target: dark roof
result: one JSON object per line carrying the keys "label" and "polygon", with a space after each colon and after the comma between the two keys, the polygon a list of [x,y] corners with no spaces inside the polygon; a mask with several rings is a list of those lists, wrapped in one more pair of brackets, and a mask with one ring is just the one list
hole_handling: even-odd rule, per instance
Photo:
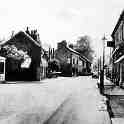
{"label": "dark roof", "polygon": [[38,46],[41,47],[41,45],[36,41],[28,34],[25,32],[20,31],[23,33],[33,42]]}
{"label": "dark roof", "polygon": [[42,46],[29,35],[25,32],[24,31],[20,31],[11,38],[7,41],[2,44],[4,45],[5,44],[16,37],[20,35],[21,35],[27,38],[31,41],[36,45],[39,47],[40,47]]}
{"label": "dark roof", "polygon": [[111,35],[113,37],[119,26],[121,21],[124,19],[124,11],[123,9],[122,13],[121,13],[116,25]]}
{"label": "dark roof", "polygon": [[72,52],[80,56],[80,60],[81,59],[88,61],[90,63],[92,63],[89,59],[82,55],[78,52],[71,48],[67,46],[66,47],[67,49]]}

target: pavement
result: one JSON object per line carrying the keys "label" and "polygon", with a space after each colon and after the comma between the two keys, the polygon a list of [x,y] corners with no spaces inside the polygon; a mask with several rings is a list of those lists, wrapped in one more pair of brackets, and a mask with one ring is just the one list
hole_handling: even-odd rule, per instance
{"label": "pavement", "polygon": [[108,96],[109,100],[109,105],[111,109],[110,111],[112,112],[111,118],[112,122],[112,124],[120,124],[124,123],[124,89],[120,88],[119,86],[115,86],[111,81],[105,78],[105,83],[104,81],[105,86],[104,84],[105,88],[104,93]]}
{"label": "pavement", "polygon": [[[115,86],[114,83],[105,77],[104,78],[104,84],[105,90],[105,94],[110,95],[124,95],[124,89],[120,88],[119,86]],[[100,82],[99,79],[98,82]]]}
{"label": "pavement", "polygon": [[124,119],[122,118],[112,118],[112,124],[124,124]]}
{"label": "pavement", "polygon": [[80,76],[82,77],[62,77],[51,79],[47,79],[42,82],[37,83],[33,83],[7,84],[0,84],[0,124],[83,124],[81,123],[88,124],[111,124],[111,121],[107,110],[106,101],[106,97],[100,95],[97,86],[97,80],[90,77],[84,76]]}

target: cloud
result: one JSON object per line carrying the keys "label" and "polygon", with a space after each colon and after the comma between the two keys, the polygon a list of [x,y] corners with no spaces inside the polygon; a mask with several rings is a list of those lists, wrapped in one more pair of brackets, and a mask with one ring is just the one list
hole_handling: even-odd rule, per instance
{"label": "cloud", "polygon": [[58,19],[66,21],[71,21],[77,17],[79,14],[80,16],[80,11],[76,10],[78,9],[70,8],[66,8],[59,10],[59,11],[56,16]]}

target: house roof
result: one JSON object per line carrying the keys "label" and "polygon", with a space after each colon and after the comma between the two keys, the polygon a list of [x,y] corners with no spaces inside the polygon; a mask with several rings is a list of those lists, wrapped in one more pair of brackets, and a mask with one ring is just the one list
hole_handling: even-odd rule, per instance
{"label": "house roof", "polygon": [[92,63],[89,59],[82,55],[78,52],[71,48],[67,46],[66,47],[67,49],[72,52],[80,56],[80,59],[82,59],[89,62],[90,63]]}
{"label": "house roof", "polygon": [[123,9],[122,13],[121,13],[116,25],[111,35],[113,37],[119,26],[122,19],[123,21],[124,17],[124,11]]}
{"label": "house roof", "polygon": [[29,35],[25,32],[21,31],[23,33],[31,40],[38,46],[40,47],[42,46]]}
{"label": "house roof", "polygon": [[123,60],[124,60],[124,55],[123,55],[113,63],[118,63]]}
{"label": "house roof", "polygon": [[5,42],[2,42],[4,43],[0,45],[2,45],[5,44],[11,40],[19,35],[22,35],[27,38],[31,41],[36,45],[39,47],[41,47],[39,43],[36,42],[38,41],[36,41],[29,35],[25,32],[24,31],[20,31],[11,38]]}

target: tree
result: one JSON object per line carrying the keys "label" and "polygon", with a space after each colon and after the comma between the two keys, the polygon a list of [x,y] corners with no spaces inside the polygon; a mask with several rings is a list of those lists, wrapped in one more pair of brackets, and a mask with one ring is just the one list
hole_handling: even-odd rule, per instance
{"label": "tree", "polygon": [[88,36],[82,36],[84,37],[80,37],[76,42],[76,49],[75,50],[77,51],[82,55],[86,57],[90,60],[92,61],[93,59],[93,54],[94,52],[91,46],[92,39]]}
{"label": "tree", "polygon": [[29,67],[31,63],[31,59],[29,55],[28,56],[27,51],[23,51],[23,48],[22,50],[18,50],[15,45],[6,45],[2,47],[0,53],[0,55],[5,56],[3,57],[14,59],[12,60],[17,60],[19,64],[20,63],[21,64],[21,68],[29,68]]}

